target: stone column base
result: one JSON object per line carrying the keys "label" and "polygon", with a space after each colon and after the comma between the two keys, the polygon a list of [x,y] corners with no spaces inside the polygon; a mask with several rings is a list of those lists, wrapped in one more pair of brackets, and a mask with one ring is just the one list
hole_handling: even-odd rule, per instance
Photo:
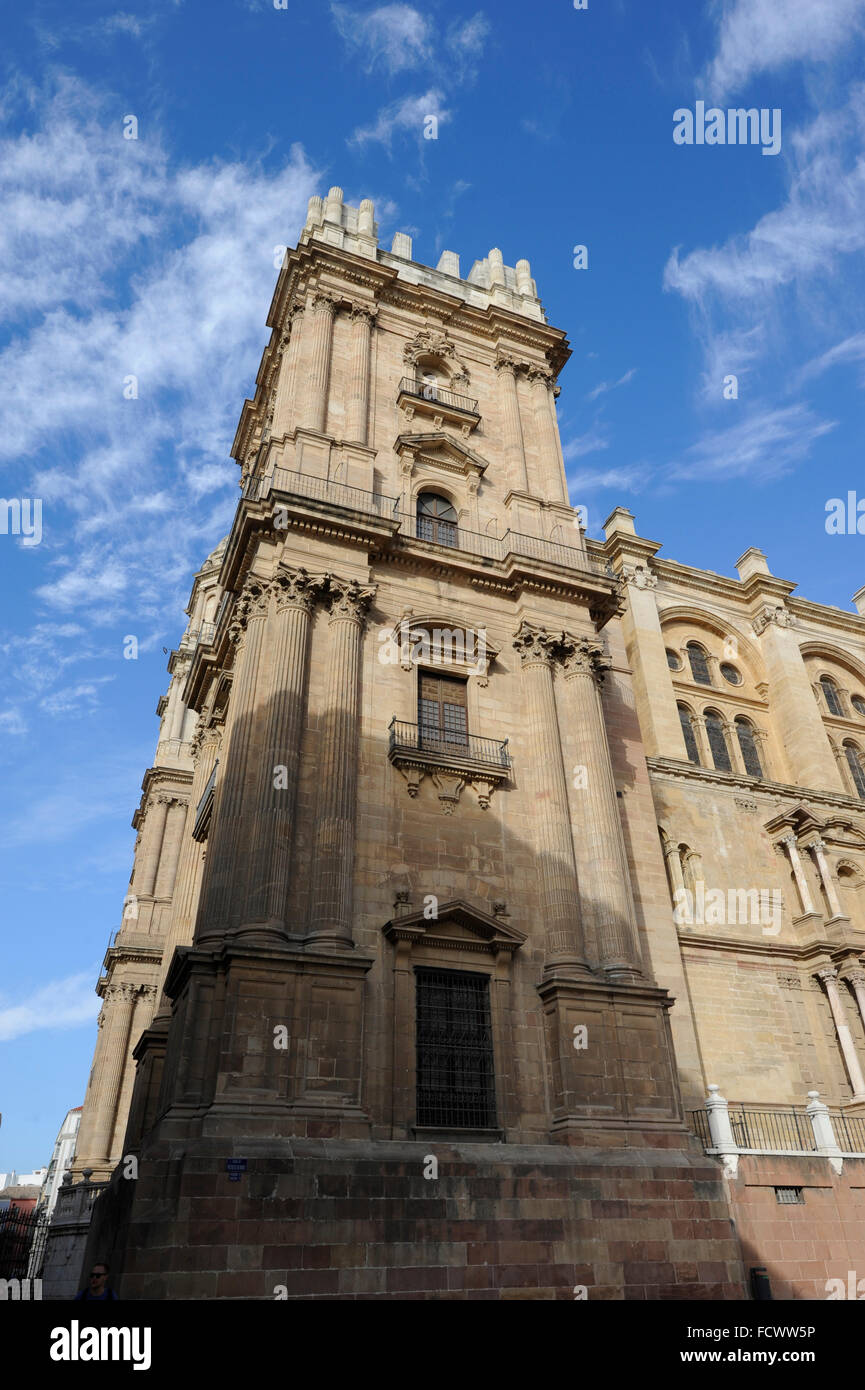
{"label": "stone column base", "polygon": [[638,1142],[669,1144],[671,1131],[680,1136],[686,1131],[683,1106],[676,1076],[668,1013],[674,1001],[665,990],[652,985],[615,983],[575,976],[567,980],[560,976],[543,981],[538,987],[543,1002],[548,1062],[551,1082],[552,1136],[570,1143],[602,1143],[623,1145]]}

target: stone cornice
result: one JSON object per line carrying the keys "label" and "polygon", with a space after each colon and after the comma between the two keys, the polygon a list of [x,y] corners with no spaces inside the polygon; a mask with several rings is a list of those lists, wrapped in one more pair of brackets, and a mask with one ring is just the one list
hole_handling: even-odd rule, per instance
{"label": "stone cornice", "polygon": [[710,785],[727,787],[732,791],[746,790],[753,795],[773,798],[777,802],[788,799],[838,808],[844,810],[865,813],[865,802],[858,798],[837,793],[776,782],[768,779],[760,779],[735,773],[726,773],[667,757],[648,757],[646,761],[650,774],[672,780],[679,779]]}
{"label": "stone cornice", "polygon": [[729,937],[684,931],[680,926],[677,930],[680,949],[684,952],[688,948],[703,951],[720,952],[725,954],[748,955],[770,962],[773,967],[783,971],[785,966],[794,967],[797,963],[806,964],[820,959],[849,956],[856,949],[846,945],[839,947],[838,943],[825,939],[813,941],[803,946],[788,942],[780,943],[776,937],[770,941],[751,938]]}

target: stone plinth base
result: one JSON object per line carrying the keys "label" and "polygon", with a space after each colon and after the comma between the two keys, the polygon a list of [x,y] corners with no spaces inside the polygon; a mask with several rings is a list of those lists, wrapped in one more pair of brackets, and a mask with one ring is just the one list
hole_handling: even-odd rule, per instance
{"label": "stone plinth base", "polygon": [[[129,1218],[113,1231],[102,1222],[102,1255],[111,1260],[122,1299],[572,1299],[584,1287],[586,1299],[743,1299],[742,1267],[719,1166],[694,1148],[613,1150],[557,1145],[437,1144],[396,1141],[251,1140],[231,1146],[200,1138],[173,1153],[168,1143],[154,1145],[143,1161]],[[227,1160],[247,1160],[238,1182],[230,1179]]]}

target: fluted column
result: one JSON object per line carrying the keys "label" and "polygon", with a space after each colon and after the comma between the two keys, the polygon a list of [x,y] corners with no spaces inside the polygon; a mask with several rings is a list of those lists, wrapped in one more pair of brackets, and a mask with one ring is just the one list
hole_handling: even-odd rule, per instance
{"label": "fluted column", "polygon": [[192,822],[215,763],[219,737],[217,729],[200,726],[193,741],[192,753],[194,768],[190,797],[191,819],[183,838],[170,919],[164,942],[157,988],[157,1006],[154,1017],[154,1023],[171,1018],[171,1002],[164,992],[164,984],[176,947],[190,943],[192,938],[192,918],[202,858],[202,846],[191,837]]}
{"label": "fluted column", "polygon": [[167,816],[162,848],[154,891],[155,898],[171,898],[174,890],[188,807],[188,799],[177,796],[172,796],[167,811]]}
{"label": "fluted column", "polygon": [[331,578],[330,648],[319,763],[319,791],[314,842],[309,938],[343,948],[352,944],[352,883],[355,831],[359,726],[360,658],[366,611],[375,589],[361,587],[357,582]]}
{"label": "fluted column", "polygon": [[504,455],[508,479],[515,490],[529,492],[524,445],[516,383],[516,364],[511,358],[503,357],[496,362],[502,411],[504,442]]}
{"label": "fluted column", "polygon": [[678,845],[674,843],[664,843],[663,851],[667,865],[673,898],[675,904],[676,894],[685,892],[686,888]]}
{"label": "fluted column", "polygon": [[329,295],[318,293],[313,298],[310,351],[306,364],[307,377],[306,386],[307,396],[304,423],[309,429],[323,432],[326,424],[333,324],[336,307],[336,301]]}
{"label": "fluted column", "polygon": [[352,328],[352,359],[347,404],[346,436],[348,440],[366,445],[368,441],[368,426],[371,336],[376,317],[374,309],[366,306],[356,306],[351,310]]}
{"label": "fluted column", "polygon": [[266,723],[256,796],[251,856],[252,868],[245,933],[284,933],[293,825],[304,721],[309,633],[315,597],[322,581],[310,577],[304,569],[283,569],[274,581],[275,609],[268,618],[266,631],[267,647],[271,654],[271,683],[266,702]]}
{"label": "fluted column", "polygon": [[271,433],[273,438],[281,438],[291,430],[293,419],[297,376],[302,338],[304,308],[303,304],[294,304],[289,311],[286,327],[286,335],[283,339],[276,398]]}
{"label": "fluted column", "polygon": [[853,990],[864,1027],[865,1025],[865,970],[858,967],[847,971],[845,977]]}
{"label": "fluted column", "polygon": [[153,896],[156,882],[167,816],[171,797],[164,794],[152,796],[146,811],[143,841],[136,864],[136,870],[133,881],[133,889],[136,896],[141,897]]}
{"label": "fluted column", "polygon": [[124,1058],[125,1065],[121,1077],[114,1122],[107,1155],[119,1158],[122,1154],[122,1148],[128,1122],[136,1071],[132,1052],[142,1033],[150,1024],[157,990],[153,984],[138,986],[134,999]]}
{"label": "fluted column", "polygon": [[515,636],[514,645],[520,656],[528,726],[531,773],[534,785],[534,819],[544,923],[547,967],[567,966],[589,973],[585,957],[576,864],[553,680],[553,665],[559,654],[558,638],[524,622]]}
{"label": "fluted column", "polygon": [[551,377],[548,372],[536,368],[529,371],[534,411],[535,423],[541,466],[541,475],[538,481],[546,501],[566,503],[568,499],[557,448],[557,428],[554,403],[551,391]]}
{"label": "fluted column", "polygon": [[823,984],[827,995],[844,1061],[853,1092],[853,1100],[865,1101],[865,1081],[850,1030],[845,1018],[843,1005],[837,985],[837,971],[833,968],[825,968],[815,972]]}
{"label": "fluted column", "polygon": [[121,1084],[128,1053],[130,1027],[138,988],[129,982],[118,985],[110,985],[106,990],[106,1039],[104,1051],[104,1067],[97,1099],[97,1111],[91,1141],[91,1155],[96,1162],[104,1165],[111,1157],[111,1143],[114,1130]]}
{"label": "fluted column", "polygon": [[781,842],[784,846],[789,858],[799,893],[804,915],[814,913],[814,906],[811,898],[810,889],[797,847],[795,836],[791,834],[784,837]]}
{"label": "fluted column", "polygon": [[846,915],[840,902],[835,884],[825,854],[825,843],[820,839],[815,839],[808,846],[815,858],[822,883],[826,893],[830,908],[831,917]]}
{"label": "fluted column", "polygon": [[631,981],[642,974],[629,867],[617,802],[615,782],[600,698],[599,686],[610,664],[599,644],[583,637],[569,639],[564,655],[566,713],[585,768],[585,785],[574,800],[582,813],[576,829],[582,849],[580,864],[582,900],[591,910],[596,930],[600,965],[612,980]]}
{"label": "fluted column", "polygon": [[247,782],[251,776],[250,761],[256,715],[256,695],[264,629],[270,597],[270,585],[252,576],[247,579],[231,629],[231,636],[237,648],[234,666],[234,678],[228,714],[227,745],[222,775],[219,780],[207,858],[207,864],[195,934],[196,943],[223,936],[235,920],[242,906],[246,885]]}

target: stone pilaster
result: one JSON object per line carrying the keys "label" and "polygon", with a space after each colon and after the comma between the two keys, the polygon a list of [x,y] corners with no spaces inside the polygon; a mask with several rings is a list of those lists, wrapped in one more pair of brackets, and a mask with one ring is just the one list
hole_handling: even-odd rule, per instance
{"label": "stone pilaster", "polygon": [[627,982],[639,979],[642,971],[628,861],[617,803],[615,782],[600,697],[600,685],[610,664],[600,644],[586,638],[574,638],[567,641],[564,655],[566,716],[585,766],[585,785],[578,789],[573,800],[580,812],[574,841],[580,845],[579,866],[582,906],[593,914],[600,966],[611,980]]}
{"label": "stone pilaster", "polygon": [[305,405],[303,424],[311,430],[323,432],[326,424],[334,318],[336,310],[336,301],[327,294],[317,293],[313,299],[309,352],[306,360]]}
{"label": "stone pilaster", "polygon": [[520,656],[531,751],[531,773],[534,783],[534,808],[538,867],[542,897],[547,968],[569,967],[588,974],[583,937],[576,863],[571,829],[568,798],[553,681],[553,666],[561,653],[560,638],[523,621],[513,643]]}
{"label": "stone pilaster", "polygon": [[825,855],[826,844],[819,838],[810,842],[808,846],[814,856],[829,905],[831,917],[837,917],[846,915],[839,899],[835,882]]}
{"label": "stone pilaster", "polygon": [[132,886],[136,897],[153,897],[155,888],[169,806],[172,799],[170,795],[158,794],[151,798],[146,814],[144,832],[141,846],[138,852]]}
{"label": "stone pilaster", "polygon": [[801,786],[844,793],[846,789],[835,761],[820,710],[812,697],[807,673],[794,628],[795,618],[783,605],[766,603],[753,620],[773,698],[773,715],[777,723],[778,743],[787,762],[786,780]]}
{"label": "stone pilaster", "polygon": [[347,402],[346,436],[348,440],[366,445],[368,441],[368,428],[371,339],[376,316],[375,310],[370,307],[359,305],[351,310],[352,329],[351,370]]}
{"label": "stone pilaster", "polygon": [[117,1161],[122,1156],[124,1140],[135,1079],[136,1070],[132,1055],[133,1050],[142,1033],[150,1024],[157,996],[155,985],[147,984],[137,988],[134,998],[124,1059],[125,1064],[120,1085],[113,1128],[107,1153]]}
{"label": "stone pilaster", "polygon": [[154,892],[156,899],[170,899],[174,891],[188,808],[187,798],[176,796],[166,798],[169,802]]}
{"label": "stone pilaster", "polygon": [[105,993],[105,1022],[103,1029],[105,1039],[102,1055],[102,1076],[97,1081],[96,1112],[90,1142],[90,1166],[104,1168],[110,1166],[112,1138],[117,1117],[121,1085],[128,1059],[131,1026],[138,991],[136,986],[130,983],[108,986]]}
{"label": "stone pilaster", "polygon": [[552,378],[548,372],[535,368],[528,373],[534,408],[534,420],[541,466],[541,474],[533,491],[541,491],[545,501],[567,504],[568,500],[566,483],[560,463],[554,400],[552,394]]}
{"label": "stone pilaster", "polygon": [[237,648],[234,667],[234,679],[226,726],[226,753],[216,791],[216,799],[195,938],[198,943],[221,938],[235,923],[242,908],[246,890],[248,857],[246,852],[248,795],[246,789],[254,773],[250,766],[257,713],[257,689],[265,623],[269,605],[270,585],[253,575],[246,581],[230,631]]}
{"label": "stone pilaster", "polygon": [[805,870],[799,854],[795,836],[790,834],[782,838],[782,843],[788,855],[798,890],[803,914],[811,914],[815,911]]}
{"label": "stone pilaster", "polygon": [[499,391],[502,409],[504,445],[503,451],[507,475],[512,488],[524,492],[529,491],[523,436],[520,415],[516,379],[517,364],[509,357],[500,357],[496,363],[496,370],[499,381]]}
{"label": "stone pilaster", "polygon": [[865,1082],[849,1026],[846,1021],[843,1004],[837,985],[837,971],[833,968],[824,968],[815,973],[823,985],[828,999],[840,1046],[853,1093],[852,1100],[856,1102],[865,1102]]}
{"label": "stone pilaster", "polygon": [[247,925],[239,934],[267,938],[270,933],[284,934],[291,848],[305,707],[309,634],[315,595],[322,581],[310,577],[304,569],[282,569],[274,581],[275,607],[267,619],[266,642],[270,655],[270,688],[259,702],[264,708],[265,730],[259,769],[252,832],[251,862],[253,866],[247,903]]}
{"label": "stone pilaster", "polygon": [[319,763],[319,796],[314,840],[309,939],[341,948],[352,945],[352,881],[354,853],[359,735],[360,661],[366,610],[375,592],[372,588],[330,577],[330,645]]}
{"label": "stone pilaster", "polygon": [[286,335],[283,339],[276,398],[271,433],[274,438],[282,438],[290,429],[293,423],[294,405],[303,331],[304,305],[295,303],[290,309],[287,318]]}

